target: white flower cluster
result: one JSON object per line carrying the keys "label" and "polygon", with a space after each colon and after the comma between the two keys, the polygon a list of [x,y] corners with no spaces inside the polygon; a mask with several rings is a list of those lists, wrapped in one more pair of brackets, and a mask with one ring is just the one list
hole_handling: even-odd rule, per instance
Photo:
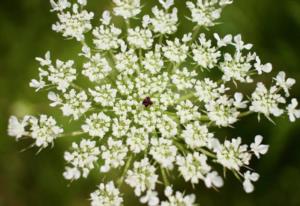
{"label": "white flower cluster", "polygon": [[[93,12],[89,12],[86,10],[82,10],[81,8],[86,5],[86,1],[80,0],[78,0],[78,4],[73,4],[71,7],[71,4],[66,0],[58,0],[58,2],[57,3],[52,0],[51,0],[52,4],[52,11],[56,12],[57,10],[59,14],[57,14],[59,21],[54,24],[53,23],[52,29],[57,32],[62,33],[63,36],[69,38],[74,38],[78,41],[80,41],[84,40],[84,34],[92,29],[91,21],[94,17],[94,13]],[[66,10],[71,8],[70,12]]]}
{"label": "white flower cluster", "polygon": [[210,27],[215,25],[216,23],[215,21],[219,19],[221,15],[222,9],[225,6],[233,3],[233,0],[197,0],[196,4],[188,0],[186,3],[187,7],[190,9],[192,17],[192,21],[203,27]]}
{"label": "white flower cluster", "polygon": [[98,190],[97,190],[90,195],[91,202],[91,206],[121,206],[123,202],[123,200],[121,196],[120,198],[120,193],[118,189],[115,186],[113,182],[110,182],[106,184],[101,183],[98,187]]}
{"label": "white flower cluster", "polygon": [[195,202],[195,195],[188,195],[184,196],[184,194],[178,191],[174,194],[173,190],[169,185],[165,190],[165,194],[168,199],[168,201],[165,201],[161,202],[161,206],[177,206],[181,205],[188,206],[193,206]]}
{"label": "white flower cluster", "polygon": [[154,190],[157,182],[158,180],[158,175],[154,172],[156,172],[156,168],[150,163],[148,158],[141,159],[143,160],[134,162],[133,169],[134,170],[130,170],[127,172],[126,183],[128,184],[135,189],[134,191],[137,196],[140,196],[142,192]]}
{"label": "white flower cluster", "polygon": [[112,1],[116,4],[116,8],[115,6],[114,11],[115,15],[120,16],[121,16],[125,19],[131,18],[136,16],[137,15],[141,12],[140,0],[114,0]]}
{"label": "white flower cluster", "polygon": [[[30,86],[34,88],[36,88],[37,91],[47,86],[54,86],[59,90],[63,92],[65,92],[70,86],[77,76],[75,67],[73,69],[74,61],[70,60],[66,62],[64,62],[60,60],[56,60],[56,66],[52,65],[52,62],[50,58],[50,52],[46,52],[45,59],[41,58],[35,58],[39,61],[42,68],[39,68],[40,73],[39,76],[39,80],[34,79],[30,82]],[[46,79],[47,79],[49,83],[47,85]],[[46,69],[42,69],[46,67],[49,67]]]}
{"label": "white flower cluster", "polygon": [[[186,5],[191,11],[190,20],[196,24],[192,33],[186,33],[181,37],[175,35],[180,23],[174,0],[159,0],[160,5],[152,7],[152,14],[141,16],[142,8],[140,0],[112,0],[115,6],[112,13],[104,11],[100,20],[100,25],[92,26],[91,21],[94,14],[86,10],[87,0],[77,0],[77,4],[66,0],[50,0],[53,12],[57,13],[59,21],[53,26],[53,30],[61,33],[64,37],[80,41],[82,48],[78,53],[83,63],[79,72],[75,67],[75,61],[71,60],[65,62],[58,60],[53,64],[48,51],[44,58],[36,58],[40,64],[39,79],[31,81],[30,86],[38,90],[47,89],[51,107],[59,107],[63,115],[77,122],[78,131],[63,134],[63,129],[57,126],[54,119],[45,115],[39,117],[25,116],[21,121],[12,115],[9,121],[8,134],[18,140],[24,138],[33,138],[37,147],[44,148],[52,144],[56,138],[66,136],[84,135],[85,139],[72,144],[71,151],[65,152],[65,158],[67,165],[63,174],[67,180],[76,180],[82,177],[86,178],[93,169],[97,168],[99,173],[119,172],[119,179],[100,184],[97,190],[90,195],[91,206],[118,206],[124,204],[120,189],[123,183],[128,184],[139,198],[141,203],[151,206],[195,206],[195,195],[185,195],[178,191],[174,193],[170,181],[177,171],[185,181],[194,184],[203,184],[208,188],[219,188],[223,186],[225,177],[218,169],[218,165],[231,172],[243,182],[244,189],[248,194],[254,190],[254,183],[260,176],[251,169],[251,161],[253,157],[259,158],[267,153],[269,146],[262,144],[263,137],[258,134],[250,145],[242,144],[242,138],[225,139],[216,135],[219,129],[231,127],[245,116],[256,113],[259,117],[263,115],[270,120],[274,117],[286,115],[293,122],[300,117],[297,98],[291,97],[290,90],[295,83],[294,79],[286,77],[285,72],[281,72],[274,78],[270,88],[261,82],[256,83],[256,87],[252,94],[243,94],[243,90],[236,86],[240,83],[247,84],[255,83],[255,76],[270,73],[273,67],[270,63],[264,64],[256,53],[251,51],[252,45],[243,42],[241,35],[228,35],[221,37],[215,33],[212,38],[199,31],[202,27],[207,28],[217,24],[223,7],[232,3],[232,0],[201,0],[187,1]],[[117,28],[113,22],[113,15],[122,17],[126,28]],[[160,200],[157,190],[159,182],[165,185],[165,200]],[[216,78],[205,77],[204,70],[218,70]],[[141,25],[136,25],[136,19],[141,19]]]}
{"label": "white flower cluster", "polygon": [[63,175],[66,179],[70,180],[74,180],[79,179],[82,175],[82,177],[86,178],[91,170],[94,168],[94,164],[97,162],[100,151],[98,147],[96,146],[96,142],[94,141],[84,139],[79,143],[81,144],[73,143],[72,146],[72,152],[65,152],[64,157],[65,159],[71,166],[66,167],[66,170]]}
{"label": "white flower cluster", "polygon": [[46,148],[49,144],[53,145],[55,139],[59,137],[63,132],[63,129],[58,126],[54,118],[53,117],[49,117],[46,115],[40,115],[40,117],[39,118],[32,116],[25,116],[22,120],[18,120],[16,116],[11,116],[9,120],[8,134],[11,136],[15,137],[17,140],[23,137],[30,137],[35,140],[35,141],[34,145],[41,148]]}
{"label": "white flower cluster", "polygon": [[88,97],[86,93],[83,91],[77,93],[75,89],[71,89],[68,93],[64,93],[62,99],[58,94],[53,92],[49,92],[48,97],[48,99],[53,102],[49,105],[52,107],[60,106],[60,108],[65,116],[73,116],[74,120],[80,119],[79,118],[79,117],[89,110],[91,106],[91,102],[88,101]]}
{"label": "white flower cluster", "polygon": [[172,11],[169,11],[169,8],[172,7],[174,2],[172,0],[170,1],[168,0],[167,2],[161,1],[160,2],[164,8],[165,9],[160,9],[156,6],[152,8],[153,18],[148,15],[144,16],[144,24],[149,24],[150,28],[152,28],[155,33],[158,33],[163,35],[168,34],[172,34],[177,31],[178,16],[177,15],[178,12],[176,8],[173,8]]}

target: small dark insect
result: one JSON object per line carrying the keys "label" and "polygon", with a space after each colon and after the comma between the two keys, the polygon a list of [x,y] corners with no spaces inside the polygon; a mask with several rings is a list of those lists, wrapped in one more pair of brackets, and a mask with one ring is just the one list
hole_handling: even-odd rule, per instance
{"label": "small dark insect", "polygon": [[150,98],[151,97],[147,97],[143,100],[142,104],[146,107],[148,107],[152,105],[153,103]]}

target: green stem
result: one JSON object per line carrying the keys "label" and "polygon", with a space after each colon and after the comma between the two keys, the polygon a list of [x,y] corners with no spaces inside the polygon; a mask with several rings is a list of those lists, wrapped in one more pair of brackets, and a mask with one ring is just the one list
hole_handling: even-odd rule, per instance
{"label": "green stem", "polygon": [[82,91],[83,89],[83,88],[79,86],[74,83],[71,83],[71,86],[76,89]]}
{"label": "green stem", "polygon": [[74,131],[76,132],[66,133],[59,135],[60,139],[62,137],[72,137],[82,135],[86,133],[82,131]]}
{"label": "green stem", "polygon": [[163,113],[170,117],[179,124],[180,124],[180,120],[176,114],[171,112],[166,111],[164,112]]}
{"label": "green stem", "polygon": [[192,38],[190,42],[191,45],[197,38],[201,28],[202,27],[198,25],[194,27],[193,30]]}
{"label": "green stem", "polygon": [[179,98],[176,103],[178,103],[189,99],[193,97],[194,97],[194,92],[190,92],[192,93],[189,93]]}
{"label": "green stem", "polygon": [[181,151],[185,154],[187,153],[187,152],[183,145],[179,143],[174,141],[175,146]]}
{"label": "green stem", "polygon": [[210,121],[209,117],[205,115],[201,115],[200,120],[201,121]]}
{"label": "green stem", "polygon": [[131,20],[127,19],[125,21],[127,31],[127,33],[130,28],[131,28],[130,21]]}
{"label": "green stem", "polygon": [[163,181],[165,185],[165,186],[169,186],[170,184],[166,174],[166,172],[164,168],[160,167],[163,180]]}
{"label": "green stem", "polygon": [[133,155],[130,155],[125,165],[122,175],[117,182],[118,187],[122,187],[120,186],[123,184],[125,176],[131,164],[133,157]]}
{"label": "green stem", "polygon": [[201,148],[202,149],[199,149],[201,152],[207,156],[214,158],[216,158],[216,155],[214,154],[213,153]]}
{"label": "green stem", "polygon": [[159,44],[162,45],[163,39],[163,35],[160,35],[159,38]]}
{"label": "green stem", "polygon": [[248,112],[244,112],[239,115],[239,118],[245,117],[250,115],[254,112],[250,111],[246,111]]}

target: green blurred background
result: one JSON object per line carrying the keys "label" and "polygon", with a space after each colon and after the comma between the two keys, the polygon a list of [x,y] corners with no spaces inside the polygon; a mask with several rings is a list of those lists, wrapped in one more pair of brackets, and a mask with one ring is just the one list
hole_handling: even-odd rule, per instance
{"label": "green blurred background", "polygon": [[[55,149],[47,149],[36,155],[37,149],[30,149],[24,152],[19,152],[28,146],[30,142],[16,142],[6,135],[7,119],[12,113],[17,115],[46,113],[56,115],[68,128],[68,122],[61,118],[60,112],[50,109],[44,92],[37,94],[28,87],[28,82],[37,75],[37,64],[34,57],[43,55],[47,50],[51,50],[55,56],[63,59],[74,58],[79,49],[74,41],[64,41],[61,36],[51,31],[51,25],[56,20],[55,15],[49,12],[50,7],[47,0],[0,0],[0,135],[0,206],[75,206],[88,205],[89,193],[94,190],[99,181],[99,177],[93,175],[89,179],[70,184],[63,179],[62,174],[64,168],[63,153],[68,147],[71,140],[58,140],[55,145]],[[266,137],[265,141],[272,146],[268,155],[252,165],[261,175],[261,179],[256,185],[255,193],[249,195],[245,194],[240,183],[230,175],[227,179],[225,186],[218,192],[208,190],[202,185],[195,187],[198,199],[202,206],[284,206],[300,206],[300,121],[292,125],[285,119],[278,119],[274,125],[266,121],[258,124],[255,117],[249,117],[237,125],[235,129],[224,131],[224,136],[233,137],[241,135],[245,142],[250,142],[255,134],[261,134]],[[291,76],[299,81],[293,91],[295,97],[300,97],[300,0],[235,0],[234,4],[226,8],[221,21],[225,23],[217,26],[213,30],[223,34],[230,33],[234,34],[241,33],[246,41],[255,44],[255,49],[265,62],[272,62],[274,66],[274,73],[284,69]],[[111,6],[110,0],[90,0],[90,10],[100,13]],[[183,9],[184,0],[175,0],[180,7],[180,16],[186,15],[187,11]],[[192,25],[188,23],[180,27],[180,33],[190,30]],[[181,182],[175,184],[180,188],[189,191],[190,187]],[[155,0],[144,0],[146,11]],[[128,191],[127,196],[131,197],[131,190],[123,188]],[[129,205],[136,205],[133,200]]]}

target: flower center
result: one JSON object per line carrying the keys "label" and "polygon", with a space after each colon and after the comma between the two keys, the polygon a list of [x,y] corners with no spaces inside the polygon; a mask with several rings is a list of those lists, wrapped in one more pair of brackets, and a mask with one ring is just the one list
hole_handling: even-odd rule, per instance
{"label": "flower center", "polygon": [[147,97],[143,100],[142,104],[146,107],[151,106],[153,103],[150,98],[151,97]]}

